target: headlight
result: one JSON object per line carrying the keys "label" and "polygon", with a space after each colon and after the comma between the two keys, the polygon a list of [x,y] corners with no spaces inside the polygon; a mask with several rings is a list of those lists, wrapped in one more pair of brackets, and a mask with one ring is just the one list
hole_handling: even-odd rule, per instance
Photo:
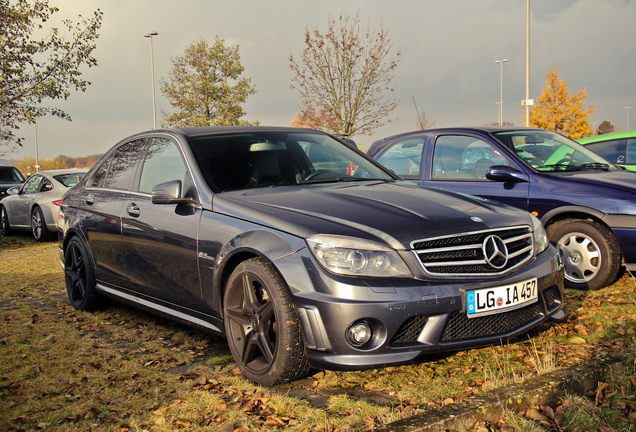
{"label": "headlight", "polygon": [[531,215],[533,226],[533,230],[534,250],[535,256],[542,252],[546,249],[548,245],[548,241],[546,233],[544,228],[539,220],[535,216]]}
{"label": "headlight", "polygon": [[378,243],[349,237],[330,235],[314,235],[306,239],[309,249],[313,255],[324,268],[330,272],[342,275],[373,277],[412,277],[412,274],[398,253],[394,250]]}

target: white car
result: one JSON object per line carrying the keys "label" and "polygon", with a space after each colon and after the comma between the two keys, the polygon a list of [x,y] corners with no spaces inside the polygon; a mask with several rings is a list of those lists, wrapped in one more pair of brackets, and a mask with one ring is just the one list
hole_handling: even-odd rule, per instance
{"label": "white car", "polygon": [[88,170],[84,169],[59,169],[42,171],[33,175],[19,188],[14,187],[7,190],[7,195],[0,203],[0,224],[3,236],[10,235],[13,230],[31,231],[35,240],[40,242],[54,239],[57,233],[57,220],[61,198],[68,189],[76,185],[84,176]]}

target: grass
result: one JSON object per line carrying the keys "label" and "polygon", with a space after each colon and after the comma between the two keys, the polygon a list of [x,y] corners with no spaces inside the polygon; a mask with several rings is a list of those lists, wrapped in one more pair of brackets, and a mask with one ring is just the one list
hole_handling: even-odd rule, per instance
{"label": "grass", "polygon": [[[426,412],[428,408],[446,405],[479,393],[636,345],[636,282],[628,275],[612,286],[596,292],[567,291],[568,318],[562,323],[542,326],[523,337],[506,344],[423,358],[415,364],[358,372],[319,372],[308,378],[273,388],[258,387],[240,375],[224,340],[146,313],[115,304],[94,314],[75,311],[66,298],[63,273],[57,259],[56,243],[37,244],[23,235],[0,239],[0,405],[0,430],[31,431],[49,430],[82,431],[110,431],[235,430],[242,431],[265,430],[328,431],[366,430],[388,422]],[[569,394],[563,398],[563,419],[569,418],[566,409],[577,405]],[[618,402],[622,415],[629,415],[621,403],[633,404],[628,393]],[[522,415],[518,422],[531,422],[531,427],[544,427]],[[502,420],[509,427],[515,419]],[[509,430],[535,430],[518,427]]]}

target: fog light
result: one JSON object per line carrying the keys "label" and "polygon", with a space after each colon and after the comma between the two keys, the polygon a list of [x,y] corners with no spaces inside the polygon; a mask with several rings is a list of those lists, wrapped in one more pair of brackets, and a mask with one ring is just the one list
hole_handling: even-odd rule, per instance
{"label": "fog light", "polygon": [[349,339],[351,343],[357,346],[361,346],[367,343],[371,339],[372,333],[370,326],[366,322],[362,321],[354,324],[349,328],[348,335]]}

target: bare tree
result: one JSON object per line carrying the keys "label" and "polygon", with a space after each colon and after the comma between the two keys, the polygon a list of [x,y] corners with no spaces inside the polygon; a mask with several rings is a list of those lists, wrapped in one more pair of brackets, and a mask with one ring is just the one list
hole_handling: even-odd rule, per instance
{"label": "bare tree", "polygon": [[436,124],[436,120],[432,118],[427,114],[426,110],[423,109],[419,115],[419,119],[417,123],[417,127],[423,130],[434,128]]}
{"label": "bare tree", "polygon": [[366,28],[361,27],[358,13],[353,18],[344,13],[337,19],[330,15],[327,32],[323,33],[316,27],[312,29],[305,27],[305,45],[300,57],[289,56],[289,65],[294,74],[290,87],[300,92],[301,118],[315,118],[315,113],[329,112],[325,121],[317,125],[320,129],[333,133],[340,133],[349,135],[357,133],[365,134],[391,121],[388,115],[397,107],[397,101],[392,95],[394,89],[391,84],[394,70],[399,60],[400,53],[390,57],[392,46],[387,30],[381,23],[377,28],[368,24]]}

